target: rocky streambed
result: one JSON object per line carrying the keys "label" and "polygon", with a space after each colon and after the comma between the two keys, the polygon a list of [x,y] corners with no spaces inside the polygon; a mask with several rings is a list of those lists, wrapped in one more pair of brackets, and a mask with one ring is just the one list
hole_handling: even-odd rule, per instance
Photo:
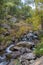
{"label": "rocky streambed", "polygon": [[7,63],[8,63],[13,59],[18,59],[21,64],[23,65],[24,62],[27,61],[26,63],[29,61],[27,60],[31,61],[29,60],[34,60],[36,58],[35,53],[34,55],[31,48],[34,46],[34,42],[21,41],[19,42],[15,45],[13,44],[6,48],[5,53],[0,56],[0,65],[7,65]]}
{"label": "rocky streambed", "polygon": [[[33,64],[36,58],[36,55],[33,53],[34,47],[35,46],[35,42],[34,41],[32,41],[33,35],[32,34],[28,34],[27,36],[25,35],[24,38],[22,38],[22,40],[19,41],[16,45],[12,44],[5,49],[4,51],[4,53],[0,54],[0,65],[30,65]],[[37,41],[37,36],[34,36],[34,38],[36,38]],[[15,64],[19,62],[19,64]],[[31,35],[29,36],[29,35]],[[17,62],[15,63],[15,62]],[[17,59],[17,60],[16,59]],[[16,61],[15,60],[16,60]],[[18,61],[17,61],[18,60]]]}

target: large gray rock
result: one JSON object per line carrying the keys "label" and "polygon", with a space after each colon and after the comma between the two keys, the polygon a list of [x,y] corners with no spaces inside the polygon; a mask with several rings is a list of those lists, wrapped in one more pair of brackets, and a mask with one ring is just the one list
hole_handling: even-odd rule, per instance
{"label": "large gray rock", "polygon": [[21,63],[23,61],[25,60],[23,59],[27,60],[31,60],[35,59],[35,54],[31,53],[26,53],[22,55],[21,55],[19,59]]}
{"label": "large gray rock", "polygon": [[24,47],[31,48],[34,44],[34,42],[32,42],[22,41],[16,44],[18,45],[15,46]]}

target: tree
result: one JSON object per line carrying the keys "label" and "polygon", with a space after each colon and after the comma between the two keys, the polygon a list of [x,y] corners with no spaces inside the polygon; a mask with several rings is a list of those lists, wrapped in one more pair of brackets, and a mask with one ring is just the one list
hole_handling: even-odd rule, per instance
{"label": "tree", "polygon": [[[13,15],[17,13],[21,2],[21,0],[16,1],[18,0],[0,0],[0,19],[4,19],[4,16],[6,16],[10,14],[10,15]],[[11,13],[12,13],[13,14],[11,14]]]}
{"label": "tree", "polygon": [[4,4],[4,0],[0,0],[0,20],[3,16],[2,17],[3,14],[3,10]]}
{"label": "tree", "polygon": [[39,12],[38,15],[39,15],[41,19],[41,23],[42,29],[43,31],[43,0],[38,1],[40,0],[34,0],[35,2],[37,12]]}

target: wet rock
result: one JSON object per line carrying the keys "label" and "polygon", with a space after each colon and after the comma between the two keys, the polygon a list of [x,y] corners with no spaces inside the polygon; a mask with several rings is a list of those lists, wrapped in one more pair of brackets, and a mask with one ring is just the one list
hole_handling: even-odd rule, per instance
{"label": "wet rock", "polygon": [[4,56],[0,56],[0,63],[4,61],[5,61],[6,57]]}
{"label": "wet rock", "polygon": [[30,38],[31,37],[35,39],[38,39],[38,34],[35,32],[30,32],[27,34],[27,38]]}
{"label": "wet rock", "polygon": [[24,47],[30,48],[35,45],[34,44],[33,42],[32,42],[22,41],[16,44],[18,45],[15,46]]}
{"label": "wet rock", "polygon": [[27,39],[28,38],[24,37],[20,40],[25,41],[27,41]]}
{"label": "wet rock", "polygon": [[29,32],[27,35],[27,38],[32,37],[34,36],[33,32]]}
{"label": "wet rock", "polygon": [[9,54],[6,54],[6,58],[9,60],[12,58],[13,59],[17,58],[22,54],[18,51],[16,51]]}
{"label": "wet rock", "polygon": [[35,59],[35,54],[31,53],[26,53],[22,55],[21,55],[19,59],[20,59],[20,63],[21,62],[25,59],[26,60],[31,60]]}

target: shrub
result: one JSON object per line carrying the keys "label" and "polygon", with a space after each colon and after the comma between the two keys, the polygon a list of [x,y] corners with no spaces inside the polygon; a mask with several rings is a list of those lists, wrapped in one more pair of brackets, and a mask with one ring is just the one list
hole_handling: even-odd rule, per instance
{"label": "shrub", "polygon": [[34,52],[36,55],[37,56],[42,56],[43,54],[43,41],[40,42],[42,43],[37,44],[35,48]]}

